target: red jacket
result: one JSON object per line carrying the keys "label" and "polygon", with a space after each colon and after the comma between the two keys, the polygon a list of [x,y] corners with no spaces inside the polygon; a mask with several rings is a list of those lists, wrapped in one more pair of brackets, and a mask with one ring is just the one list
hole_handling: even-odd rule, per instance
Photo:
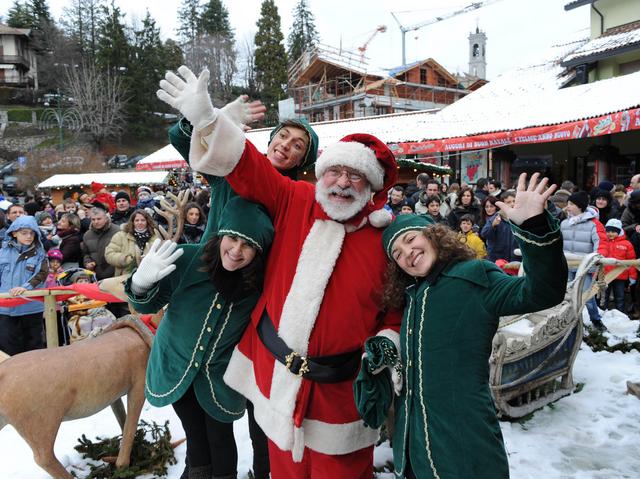
{"label": "red jacket", "polygon": [[[605,257],[623,260],[632,259],[636,259],[635,253],[632,244],[628,241],[623,233],[612,240],[608,239],[601,240],[597,252]],[[616,279],[625,280],[630,278],[637,279],[637,271],[635,267],[630,267],[619,275]],[[612,270],[615,266],[605,266],[605,274]]]}

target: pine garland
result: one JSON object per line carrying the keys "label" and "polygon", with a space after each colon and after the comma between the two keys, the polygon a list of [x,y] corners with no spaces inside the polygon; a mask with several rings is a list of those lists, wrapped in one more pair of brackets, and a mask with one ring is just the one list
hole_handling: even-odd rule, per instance
{"label": "pine garland", "polygon": [[[130,466],[120,469],[116,469],[115,460],[98,465],[90,465],[90,473],[85,479],[116,479],[133,478],[146,474],[151,474],[155,477],[164,477],[167,473],[167,466],[177,463],[171,441],[171,434],[168,427],[169,421],[164,422],[164,426],[160,426],[154,422],[149,423],[141,419],[140,426],[136,431],[131,456]],[[103,439],[98,442],[94,443],[83,434],[79,440],[80,445],[74,447],[85,458],[100,460],[117,457],[119,451],[122,435],[111,438]],[[151,434],[152,442],[146,439],[147,434]]]}
{"label": "pine garland", "polygon": [[593,327],[587,326],[585,330],[589,333],[583,337],[584,342],[595,352],[601,351],[614,352],[619,351],[626,353],[634,350],[640,352],[640,341],[629,342],[625,340],[612,346],[609,347],[607,339],[602,333]]}

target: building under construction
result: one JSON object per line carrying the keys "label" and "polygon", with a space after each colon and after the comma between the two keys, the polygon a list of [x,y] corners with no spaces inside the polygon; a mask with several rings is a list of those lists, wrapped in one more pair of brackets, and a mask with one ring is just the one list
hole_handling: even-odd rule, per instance
{"label": "building under construction", "polygon": [[367,66],[364,56],[320,44],[305,52],[289,69],[289,95],[293,100],[296,117],[302,115],[314,122],[336,120],[411,111],[439,109],[458,100],[470,92],[461,86],[458,79],[437,62],[431,58],[388,70],[374,71]]}

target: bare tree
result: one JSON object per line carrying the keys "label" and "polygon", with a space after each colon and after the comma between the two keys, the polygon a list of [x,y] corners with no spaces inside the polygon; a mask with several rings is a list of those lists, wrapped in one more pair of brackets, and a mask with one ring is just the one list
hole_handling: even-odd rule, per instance
{"label": "bare tree", "polygon": [[217,106],[222,106],[232,99],[232,87],[234,77],[237,71],[235,46],[224,36],[220,34],[202,34],[197,37],[193,46],[185,52],[185,60],[188,66],[195,72],[199,72],[205,67],[209,69],[210,73],[210,84],[213,102]]}
{"label": "bare tree", "polygon": [[248,90],[250,97],[255,97],[257,93],[256,90],[255,65],[255,51],[254,34],[250,35],[245,35],[240,54],[240,70],[243,86]]}
{"label": "bare tree", "polygon": [[101,146],[105,140],[118,137],[123,133],[125,125],[125,118],[124,109],[126,102],[126,90],[120,77],[109,71],[98,71],[94,64],[84,64],[79,68],[67,68],[66,73],[66,89],[74,99],[75,105],[82,120],[83,127],[89,132],[97,145]]}

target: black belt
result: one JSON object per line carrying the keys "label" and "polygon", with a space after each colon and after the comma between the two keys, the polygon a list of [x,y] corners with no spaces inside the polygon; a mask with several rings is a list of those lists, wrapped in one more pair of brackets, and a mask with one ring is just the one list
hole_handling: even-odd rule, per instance
{"label": "black belt", "polygon": [[321,356],[309,358],[303,356],[289,348],[278,334],[265,309],[261,318],[257,329],[258,335],[265,346],[278,361],[285,365],[292,374],[320,383],[335,383],[354,378],[360,366],[361,349],[330,356]]}

